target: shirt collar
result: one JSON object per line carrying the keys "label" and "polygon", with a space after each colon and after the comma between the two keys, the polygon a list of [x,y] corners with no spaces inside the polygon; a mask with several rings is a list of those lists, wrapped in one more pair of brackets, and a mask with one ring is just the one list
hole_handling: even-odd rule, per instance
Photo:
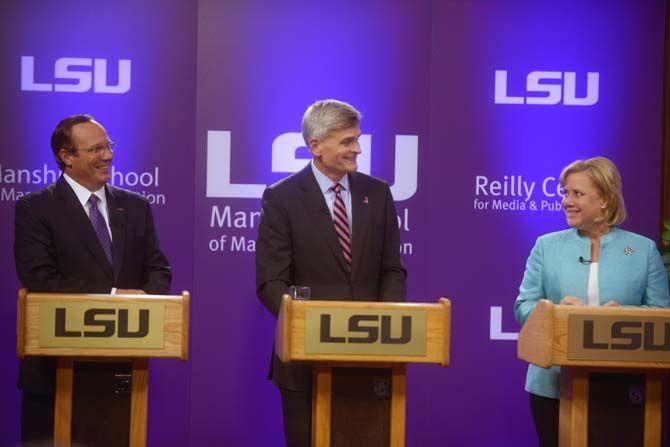
{"label": "shirt collar", "polygon": [[94,192],[89,191],[89,190],[77,182],[69,176],[67,174],[63,173],[64,178],[75,193],[78,200],[85,209],[86,206],[91,194],[95,194],[100,200],[100,203],[104,206],[106,206],[106,201],[105,188],[104,186]]}
{"label": "shirt collar", "polygon": [[[313,158],[310,163],[312,171],[323,194],[326,194],[335,183],[334,181],[329,178],[316,167]],[[338,182],[344,190],[349,191],[349,184],[348,175],[344,175]]]}

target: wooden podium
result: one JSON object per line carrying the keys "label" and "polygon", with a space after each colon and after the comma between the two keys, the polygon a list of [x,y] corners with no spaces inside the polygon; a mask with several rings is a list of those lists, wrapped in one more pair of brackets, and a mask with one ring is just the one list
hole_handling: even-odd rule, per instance
{"label": "wooden podium", "polygon": [[435,363],[445,366],[449,364],[450,326],[450,301],[442,297],[437,304],[335,301],[293,300],[286,294],[282,301],[276,328],[275,351],[283,362],[309,361],[314,363],[312,419],[312,447],[319,447],[364,445],[368,447],[392,446],[396,447],[405,446],[405,423],[406,363]]}
{"label": "wooden podium", "polygon": [[[95,377],[97,373],[113,367],[123,372],[114,374],[113,391],[108,394],[127,395],[115,404],[126,431],[119,427],[120,433],[128,433],[127,443],[124,434],[121,442],[132,447],[145,446],[147,427],[148,357],[188,359],[189,313],[189,292],[174,296],[164,295],[118,295],[84,294],[30,293],[21,288],[18,300],[17,354],[21,358],[35,356],[57,356],[54,434],[54,446],[61,447],[83,442],[72,434],[82,434],[84,445],[90,445],[85,436],[100,428],[80,422],[95,414],[106,401],[100,401],[96,391],[104,381]],[[90,365],[102,365],[97,372]],[[88,381],[78,380],[80,372]],[[105,445],[115,445],[110,441]]]}
{"label": "wooden podium", "polygon": [[[593,307],[556,305],[548,300],[541,299],[521,330],[518,341],[518,357],[528,362],[545,368],[554,365],[561,366],[559,433],[559,446],[564,447],[584,447],[589,445],[589,402],[591,373],[621,373],[642,375],[643,386],[640,390],[639,402],[644,405],[637,429],[643,425],[644,431],[635,445],[654,447],[661,446],[662,400],[664,370],[670,369],[670,309],[631,307]],[[592,434],[596,437],[600,430],[592,430]],[[590,405],[598,404],[595,400]]]}

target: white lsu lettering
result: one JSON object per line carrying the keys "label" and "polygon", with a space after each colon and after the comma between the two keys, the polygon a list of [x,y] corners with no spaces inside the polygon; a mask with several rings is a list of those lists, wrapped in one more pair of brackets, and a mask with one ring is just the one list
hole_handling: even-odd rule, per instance
{"label": "white lsu lettering", "polygon": [[489,340],[518,340],[518,332],[506,332],[502,330],[502,307],[498,306],[490,306],[490,328]]}
{"label": "white lsu lettering", "polygon": [[[532,71],[526,77],[526,93],[544,93],[546,96],[511,96],[507,94],[508,84],[508,70],[495,70],[495,104],[502,104],[556,105],[560,103],[562,98],[564,105],[583,106],[593,106],[599,101],[599,72],[587,72],[587,81],[586,96],[581,98],[576,97],[576,72],[544,71]],[[547,83],[543,81],[559,81],[563,79],[563,86],[559,83]]]}
{"label": "white lsu lettering", "polygon": [[[261,198],[266,184],[231,184],[231,131],[208,131],[207,140],[207,184],[206,193],[207,197],[222,198]],[[418,167],[418,135],[395,135],[395,182],[390,188],[395,201],[407,200],[414,195],[417,189]],[[272,172],[296,172],[304,167],[310,160],[296,157],[297,149],[305,145],[300,132],[290,132],[282,134],[275,139],[272,145]],[[370,174],[371,148],[371,135],[361,135],[359,141],[362,152],[357,158],[358,170],[366,174]]]}
{"label": "white lsu lettering", "polygon": [[54,79],[75,80],[77,83],[44,83],[35,81],[35,58],[31,56],[21,56],[21,91],[66,92],[83,93],[92,90],[96,93],[125,94],[131,89],[131,60],[121,58],[118,62],[118,85],[107,85],[107,59],[77,58],[71,58],[65,57],[57,59],[54,65]]}

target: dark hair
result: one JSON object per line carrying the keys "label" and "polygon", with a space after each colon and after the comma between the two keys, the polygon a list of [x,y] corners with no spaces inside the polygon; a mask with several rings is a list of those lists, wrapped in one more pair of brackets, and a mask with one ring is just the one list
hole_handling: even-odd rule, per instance
{"label": "dark hair", "polygon": [[57,164],[60,169],[64,170],[65,166],[59,155],[60,150],[63,149],[70,151],[74,150],[72,139],[72,128],[74,125],[93,121],[94,120],[92,116],[85,114],[69,116],[68,117],[60,121],[53,132],[51,138],[51,147]]}

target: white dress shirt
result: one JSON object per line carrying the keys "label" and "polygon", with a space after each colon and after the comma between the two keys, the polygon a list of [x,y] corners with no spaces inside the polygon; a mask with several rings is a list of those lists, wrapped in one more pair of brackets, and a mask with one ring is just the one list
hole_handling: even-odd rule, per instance
{"label": "white dress shirt", "polygon": [[92,193],[99,198],[98,204],[98,208],[104,219],[111,240],[113,240],[109,220],[109,215],[106,201],[105,186],[94,192],[89,191],[89,190],[64,173],[63,176],[67,182],[74,191],[86,214],[90,217],[87,203]]}
{"label": "white dress shirt", "polygon": [[592,262],[589,266],[589,273],[587,291],[587,306],[599,306],[600,304],[598,277],[599,266],[598,262]]}
{"label": "white dress shirt", "polygon": [[352,224],[353,220],[352,211],[352,201],[349,186],[348,176],[346,175],[341,178],[338,182],[335,182],[329,178],[316,167],[312,159],[311,164],[312,170],[323,195],[331,215],[331,218],[334,218],[333,213],[335,197],[335,193],[331,188],[335,183],[339,183],[342,187],[340,193],[346,208],[350,232],[351,236],[353,233],[353,228]]}

